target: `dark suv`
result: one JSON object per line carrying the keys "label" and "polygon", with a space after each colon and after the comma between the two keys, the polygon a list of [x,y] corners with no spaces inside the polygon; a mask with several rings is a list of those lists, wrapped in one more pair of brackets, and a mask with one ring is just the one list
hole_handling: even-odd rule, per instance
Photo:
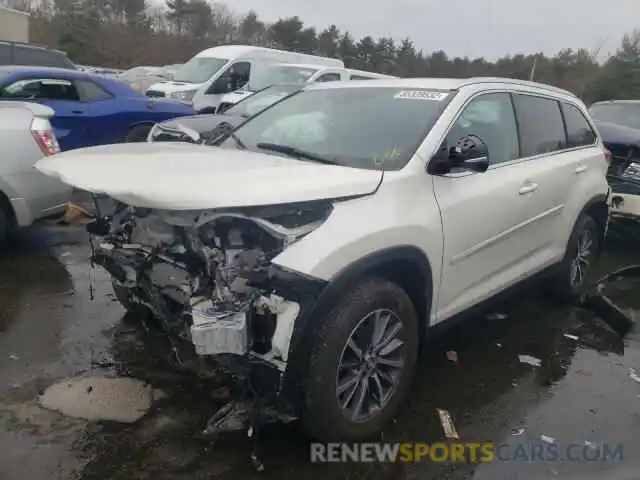
{"label": "dark suv", "polygon": [[64,52],[47,48],[42,46],[20,42],[4,41],[0,41],[0,65],[22,65],[48,67],[53,67],[69,69],[76,69],[76,66],[72,63]]}

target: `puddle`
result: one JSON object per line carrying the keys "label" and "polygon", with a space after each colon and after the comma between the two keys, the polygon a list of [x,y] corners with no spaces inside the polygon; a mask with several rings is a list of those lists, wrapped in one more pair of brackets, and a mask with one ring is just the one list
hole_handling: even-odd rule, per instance
{"label": "puddle", "polygon": [[107,420],[124,423],[134,423],[144,416],[150,408],[155,398],[159,396],[152,387],[138,380],[127,378],[114,378],[90,376],[71,379],[67,379],[52,385],[40,396],[39,403],[43,408],[56,411],[68,416],[90,420]]}

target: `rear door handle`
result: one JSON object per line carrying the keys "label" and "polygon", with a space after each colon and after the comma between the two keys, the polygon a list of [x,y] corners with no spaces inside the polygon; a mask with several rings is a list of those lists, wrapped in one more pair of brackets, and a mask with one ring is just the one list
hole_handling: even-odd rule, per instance
{"label": "rear door handle", "polygon": [[533,182],[526,182],[519,190],[519,194],[522,195],[528,194],[533,192],[538,188],[538,184]]}
{"label": "rear door handle", "polygon": [[575,173],[578,174],[585,172],[587,170],[587,166],[581,165],[576,168]]}
{"label": "rear door handle", "polygon": [[72,110],[72,113],[78,115],[78,114],[82,114],[85,112],[81,110]]}

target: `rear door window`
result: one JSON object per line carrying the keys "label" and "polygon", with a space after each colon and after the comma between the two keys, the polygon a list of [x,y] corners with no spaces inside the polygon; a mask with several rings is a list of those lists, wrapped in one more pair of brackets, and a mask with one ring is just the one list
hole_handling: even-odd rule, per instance
{"label": "rear door window", "polygon": [[555,152],[566,148],[567,143],[563,119],[558,101],[547,98],[522,94],[513,94],[514,102],[519,129],[520,139],[521,157],[526,157]]}
{"label": "rear door window", "polygon": [[339,73],[326,73],[319,77],[316,81],[317,82],[321,82],[340,81],[341,77]]}
{"label": "rear door window", "polygon": [[563,102],[562,103],[562,110],[564,117],[567,133],[567,145],[569,148],[593,145],[596,141],[596,135],[584,115],[576,106]]}
{"label": "rear door window", "polygon": [[14,48],[14,64],[19,65],[37,66],[63,68],[73,68],[73,65],[67,57],[62,53],[44,49],[15,45]]}
{"label": "rear door window", "polygon": [[88,80],[77,80],[75,83],[78,90],[79,95],[81,101],[86,102],[106,100],[112,98],[112,95],[107,92],[99,85],[92,81]]}

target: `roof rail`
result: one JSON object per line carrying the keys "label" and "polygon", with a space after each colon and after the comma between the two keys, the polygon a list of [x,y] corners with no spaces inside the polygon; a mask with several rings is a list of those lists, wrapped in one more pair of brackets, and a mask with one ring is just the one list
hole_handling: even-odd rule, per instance
{"label": "roof rail", "polygon": [[572,96],[578,98],[578,96],[572,92],[555,86],[533,81],[517,79],[506,77],[470,77],[465,85],[471,85],[485,83],[510,83],[548,90],[554,92]]}

